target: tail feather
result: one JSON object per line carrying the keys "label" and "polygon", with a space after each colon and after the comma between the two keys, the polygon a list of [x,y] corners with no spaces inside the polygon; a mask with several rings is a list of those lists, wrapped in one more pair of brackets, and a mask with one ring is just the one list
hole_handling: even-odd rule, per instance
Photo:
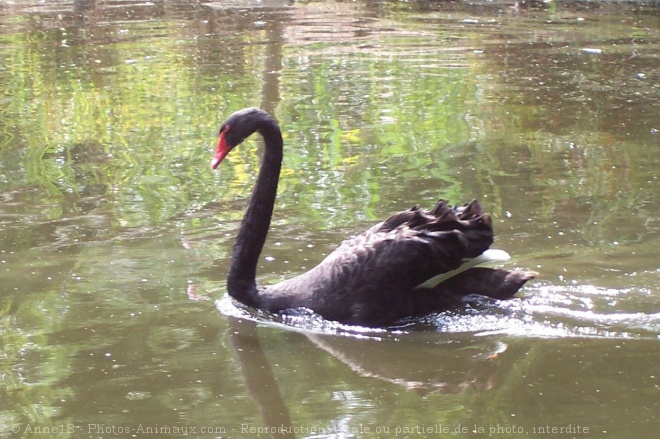
{"label": "tail feather", "polygon": [[513,271],[489,268],[475,267],[460,273],[431,289],[420,289],[414,292],[414,309],[412,315],[424,315],[430,312],[446,309],[461,303],[468,296],[478,295],[500,300],[504,300],[512,298],[526,282],[537,276],[537,272],[512,270]]}
{"label": "tail feather", "polygon": [[[538,273],[532,271],[510,270],[512,271],[488,268],[474,268],[463,273],[455,278],[455,285],[461,292],[461,296],[476,294],[489,297],[500,300],[510,299],[526,282],[536,277]],[[452,283],[451,279],[448,283]]]}

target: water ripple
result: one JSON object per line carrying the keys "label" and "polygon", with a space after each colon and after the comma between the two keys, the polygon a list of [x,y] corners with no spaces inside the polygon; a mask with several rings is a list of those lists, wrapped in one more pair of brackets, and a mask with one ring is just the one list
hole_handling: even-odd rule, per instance
{"label": "water ripple", "polygon": [[286,313],[276,314],[251,309],[237,304],[227,295],[216,302],[216,307],[223,315],[246,319],[269,325],[307,332],[379,339],[422,330],[456,334],[493,335],[506,335],[519,337],[548,338],[578,337],[585,338],[644,339],[660,339],[660,313],[628,312],[617,312],[613,306],[623,294],[635,294],[635,291],[602,288],[591,285],[567,287],[554,285],[537,285],[534,294],[524,298],[500,302],[479,298],[472,298],[464,307],[437,313],[424,317],[402,321],[399,325],[385,329],[356,327],[328,321],[307,309],[296,309]]}

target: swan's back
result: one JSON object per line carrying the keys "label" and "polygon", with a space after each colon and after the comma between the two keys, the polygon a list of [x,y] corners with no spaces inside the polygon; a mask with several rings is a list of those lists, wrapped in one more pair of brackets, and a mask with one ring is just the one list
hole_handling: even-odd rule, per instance
{"label": "swan's back", "polygon": [[309,308],[330,320],[367,325],[391,324],[402,317],[434,311],[424,309],[428,294],[443,294],[437,290],[414,289],[429,279],[457,268],[467,260],[481,255],[493,243],[493,232],[490,217],[483,213],[477,200],[460,207],[452,207],[441,200],[432,211],[426,211],[417,207],[397,213],[358,236],[345,241],[313,269],[297,277],[264,289],[260,294],[264,299],[263,305],[273,311],[302,306]]}

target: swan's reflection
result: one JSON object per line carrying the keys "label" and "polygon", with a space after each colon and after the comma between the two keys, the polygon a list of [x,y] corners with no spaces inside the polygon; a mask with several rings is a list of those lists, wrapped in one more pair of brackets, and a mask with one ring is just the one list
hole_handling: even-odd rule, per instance
{"label": "swan's reflection", "polygon": [[371,377],[412,389],[422,394],[437,392],[456,394],[469,390],[480,392],[493,388],[501,356],[506,350],[506,344],[493,340],[484,340],[480,342],[434,342],[412,338],[407,340],[388,338],[378,341],[328,335],[313,334],[308,336],[309,340],[348,366],[351,370],[364,377]]}
{"label": "swan's reflection", "polygon": [[256,328],[256,322],[229,317],[229,337],[248,392],[257,405],[264,425],[276,433],[271,437],[280,438],[289,438],[296,437],[286,428],[280,429],[281,426],[292,426],[288,410],[281,396],[274,376],[267,359],[261,347]]}
{"label": "swan's reflection", "polygon": [[[383,331],[371,334],[353,335],[324,334],[316,331],[309,332],[293,327],[288,329],[301,332],[301,337],[311,350],[317,349],[328,353],[359,375],[397,385],[423,395],[436,392],[455,394],[467,392],[483,392],[496,387],[501,380],[498,372],[511,366],[518,356],[508,350],[508,346],[497,338],[457,334],[444,334],[433,331]],[[228,314],[229,324],[229,335],[248,393],[258,406],[264,427],[271,431],[277,431],[272,437],[296,437],[287,427],[292,425],[288,408],[280,393],[275,377],[260,343],[257,328],[276,323]]]}

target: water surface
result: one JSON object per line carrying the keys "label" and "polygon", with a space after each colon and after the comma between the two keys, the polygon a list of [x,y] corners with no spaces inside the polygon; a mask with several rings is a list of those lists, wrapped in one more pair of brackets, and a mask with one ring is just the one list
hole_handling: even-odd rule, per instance
{"label": "water surface", "polygon": [[[660,189],[660,20],[655,3],[578,3],[310,2],[20,2],[2,4],[0,15],[0,287],[0,437],[33,437],[48,431],[58,437],[106,437],[170,433],[198,437],[435,437],[533,437],[553,433],[565,437],[650,437],[658,423],[659,299]],[[429,208],[441,197],[458,204],[478,197],[495,218],[496,245],[514,255],[508,266],[537,270],[541,275],[522,290],[522,298],[504,303],[478,302],[384,330],[343,327],[305,313],[282,317],[246,310],[227,299],[224,279],[243,208],[255,180],[261,150],[256,139],[235,150],[216,174],[208,167],[220,123],[232,110],[257,105],[277,115],[285,138],[285,158],[274,220],[259,270],[259,281],[271,283],[308,270],[343,240],[392,213],[416,204]]]}

